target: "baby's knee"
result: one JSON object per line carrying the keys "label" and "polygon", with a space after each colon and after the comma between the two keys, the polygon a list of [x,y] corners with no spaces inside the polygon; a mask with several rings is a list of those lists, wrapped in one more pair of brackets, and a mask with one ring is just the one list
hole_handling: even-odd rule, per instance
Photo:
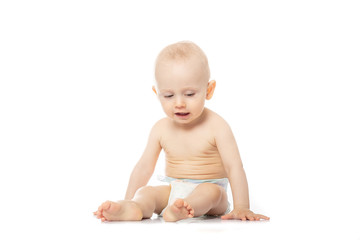
{"label": "baby's knee", "polygon": [[148,195],[153,193],[154,192],[154,188],[151,186],[144,186],[140,188],[136,191],[136,195],[141,195],[145,194]]}
{"label": "baby's knee", "polygon": [[216,184],[212,183],[203,183],[198,186],[199,187],[204,188],[206,194],[208,194],[217,198],[220,198],[222,194],[222,190],[220,186]]}

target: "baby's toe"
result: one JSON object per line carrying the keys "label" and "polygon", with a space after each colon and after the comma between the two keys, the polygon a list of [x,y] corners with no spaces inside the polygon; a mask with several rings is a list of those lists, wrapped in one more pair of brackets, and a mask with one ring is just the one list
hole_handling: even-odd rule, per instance
{"label": "baby's toe", "polygon": [[194,210],[192,208],[190,211],[190,215],[194,216]]}
{"label": "baby's toe", "polygon": [[177,199],[174,203],[174,207],[175,205],[178,209],[179,208],[183,207],[185,202],[181,199]]}
{"label": "baby's toe", "polygon": [[109,201],[104,202],[101,206],[102,210],[108,210],[110,208],[111,204],[111,202]]}
{"label": "baby's toe", "polygon": [[98,211],[97,210],[96,216],[99,220],[102,216],[102,212]]}

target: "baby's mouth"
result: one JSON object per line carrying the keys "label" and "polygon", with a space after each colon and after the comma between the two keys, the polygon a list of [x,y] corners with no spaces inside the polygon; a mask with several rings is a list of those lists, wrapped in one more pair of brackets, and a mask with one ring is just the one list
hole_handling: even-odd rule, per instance
{"label": "baby's mouth", "polygon": [[186,116],[190,114],[189,112],[186,113],[180,112],[176,113],[174,114],[178,116],[183,116],[181,117]]}

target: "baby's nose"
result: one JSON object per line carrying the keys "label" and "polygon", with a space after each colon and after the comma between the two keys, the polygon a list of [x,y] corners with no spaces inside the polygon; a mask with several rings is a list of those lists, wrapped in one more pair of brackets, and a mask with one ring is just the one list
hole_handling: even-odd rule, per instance
{"label": "baby's nose", "polygon": [[180,97],[178,97],[177,99],[176,97],[175,107],[178,108],[182,108],[186,106],[184,99]]}

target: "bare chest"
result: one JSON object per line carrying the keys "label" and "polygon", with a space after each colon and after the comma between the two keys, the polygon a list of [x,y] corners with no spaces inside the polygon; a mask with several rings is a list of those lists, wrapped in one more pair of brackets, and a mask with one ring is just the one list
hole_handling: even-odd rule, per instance
{"label": "bare chest", "polygon": [[200,132],[192,134],[187,134],[175,132],[170,133],[172,134],[165,134],[162,139],[161,144],[165,153],[169,156],[180,158],[205,157],[208,155],[212,155],[218,152],[216,145],[215,140],[210,134],[205,134]]}
{"label": "bare chest", "polygon": [[215,139],[209,135],[200,133],[194,135],[178,134],[174,131],[171,135],[166,134],[162,139],[161,144],[165,153],[166,161],[166,175],[172,177],[179,178],[202,179],[209,179],[227,177],[223,167],[221,158],[216,145]]}

